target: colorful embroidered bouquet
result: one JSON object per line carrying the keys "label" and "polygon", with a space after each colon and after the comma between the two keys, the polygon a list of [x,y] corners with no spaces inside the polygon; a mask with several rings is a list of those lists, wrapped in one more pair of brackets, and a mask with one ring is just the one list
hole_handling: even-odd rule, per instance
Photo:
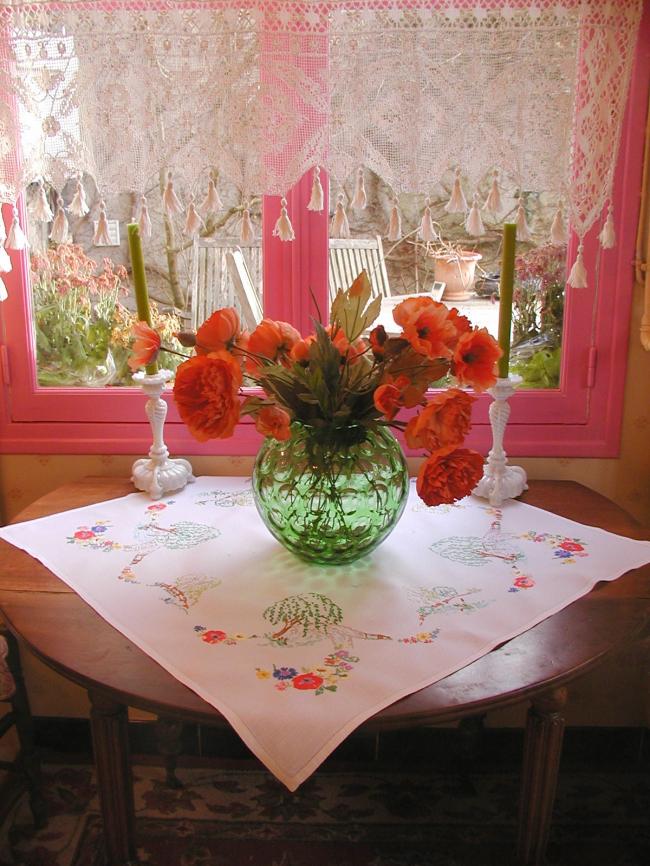
{"label": "colorful embroidered bouquet", "polygon": [[[483,458],[477,452],[461,447],[470,428],[473,398],[462,386],[481,391],[496,383],[495,365],[502,351],[487,330],[474,328],[466,317],[427,296],[406,299],[393,310],[396,334],[388,334],[382,324],[372,327],[380,311],[380,298],[371,299],[371,285],[363,271],[347,291],[340,290],[332,304],[329,326],[314,322],[314,332],[305,338],[288,323],[265,319],[250,333],[243,330],[234,308],[218,309],[196,332],[179,335],[181,342],[195,352],[177,368],[173,394],[181,418],[198,441],[230,437],[242,416],[251,416],[259,433],[281,441],[290,439],[293,424],[304,425],[327,450],[361,441],[370,431],[388,427],[402,431],[408,447],[427,453],[417,476],[417,492],[427,505],[449,503],[468,495],[482,476]],[[131,364],[133,369],[151,363],[162,348],[159,334],[140,321],[135,329],[136,338]],[[446,387],[427,400],[426,391],[433,385]],[[401,409],[414,410],[408,422],[397,417]],[[245,386],[260,390],[246,395]]]}

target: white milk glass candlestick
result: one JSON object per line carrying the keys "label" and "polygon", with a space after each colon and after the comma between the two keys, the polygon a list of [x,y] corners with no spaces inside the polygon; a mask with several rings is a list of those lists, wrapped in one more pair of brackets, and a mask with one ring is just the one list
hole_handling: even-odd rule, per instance
{"label": "white milk glass candlestick", "polygon": [[132,468],[132,481],[137,489],[147,492],[155,500],[159,499],[168,492],[179,490],[195,480],[190,463],[184,459],[170,459],[168,450],[163,439],[163,430],[167,412],[167,403],[161,396],[166,384],[173,374],[168,370],[163,369],[151,374],[140,372],[134,374],[133,379],[142,389],[148,397],[145,410],[152,429],[153,441],[148,457],[136,460]]}
{"label": "white milk glass candlestick", "polygon": [[489,410],[489,414],[493,437],[493,443],[484,468],[484,475],[472,493],[476,495],[488,499],[491,505],[498,507],[507,499],[516,497],[528,488],[526,472],[520,467],[509,465],[503,446],[504,436],[510,412],[509,400],[522,380],[520,376],[512,375],[506,378],[498,378],[494,386],[488,389],[488,393],[494,398]]}

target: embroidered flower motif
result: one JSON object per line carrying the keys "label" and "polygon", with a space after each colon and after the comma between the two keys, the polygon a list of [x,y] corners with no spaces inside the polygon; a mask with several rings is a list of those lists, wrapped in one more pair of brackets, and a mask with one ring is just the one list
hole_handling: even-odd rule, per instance
{"label": "embroidered flower motif", "polygon": [[256,668],[256,677],[261,680],[268,679],[271,677],[271,673],[267,670]]}
{"label": "embroidered flower motif", "polygon": [[167,507],[165,503],[157,503],[150,505],[147,507],[147,511],[156,512],[164,510]]}
{"label": "embroidered flower motif", "polygon": [[514,579],[513,584],[515,587],[527,589],[535,586],[535,581],[530,577],[526,575],[522,575]]}
{"label": "embroidered flower motif", "polygon": [[91,528],[92,532],[96,534],[100,534],[106,531],[107,531],[107,527],[104,525],[97,525],[92,527]]}
{"label": "embroidered flower motif", "polygon": [[81,540],[85,540],[90,539],[94,537],[94,532],[87,530],[79,530],[73,534],[75,539]]}
{"label": "embroidered flower motif", "polygon": [[227,636],[225,632],[220,630],[209,630],[202,634],[202,640],[208,643],[213,644],[223,642]]}
{"label": "embroidered flower motif", "polygon": [[301,690],[314,690],[319,688],[323,683],[323,679],[320,677],[312,673],[306,673],[294,677],[292,683],[294,688]]}
{"label": "embroidered flower motif", "polygon": [[273,677],[279,680],[284,680],[291,679],[297,676],[298,672],[295,668],[287,667],[282,667],[278,668],[274,666]]}
{"label": "embroidered flower motif", "polygon": [[582,551],[585,549],[582,545],[570,540],[565,540],[559,545],[562,550],[574,552]]}

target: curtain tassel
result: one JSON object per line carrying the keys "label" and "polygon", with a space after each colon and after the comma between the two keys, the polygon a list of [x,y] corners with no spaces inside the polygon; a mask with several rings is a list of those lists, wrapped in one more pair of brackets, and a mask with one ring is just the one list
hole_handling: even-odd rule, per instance
{"label": "curtain tassel", "polygon": [[357,172],[357,176],[354,196],[351,203],[352,207],[357,210],[365,209],[367,205],[367,198],[365,189],[363,168],[360,167]]}
{"label": "curtain tassel", "polygon": [[321,212],[324,208],[324,195],[322,185],[320,179],[320,170],[319,166],[315,166],[313,172],[313,177],[311,195],[307,208],[308,210],[312,211]]}
{"label": "curtain tassel", "polygon": [[11,260],[8,254],[4,248],[0,246],[0,274],[9,273],[12,269],[12,265]]}
{"label": "curtain tassel", "polygon": [[184,229],[184,234],[190,236],[195,236],[205,224],[197,212],[194,201],[194,198],[191,194],[189,201]]}
{"label": "curtain tassel", "polygon": [[490,191],[484,205],[484,209],[494,215],[499,214],[502,208],[501,197],[498,182],[499,174],[498,170],[494,170],[492,183]]}
{"label": "curtain tassel", "polygon": [[8,293],[4,282],[1,277],[0,280],[0,302],[1,302],[7,299],[8,295]]}
{"label": "curtain tassel", "polygon": [[12,224],[8,235],[5,242],[5,249],[20,251],[25,249],[29,246],[25,235],[20,225],[19,221],[18,210],[14,205]]}
{"label": "curtain tassel", "polygon": [[339,193],[336,204],[335,211],[331,224],[331,235],[335,238],[350,238],[350,233],[349,224],[345,210],[344,203],[344,197],[343,193]]}
{"label": "curtain tassel", "polygon": [[78,179],[76,185],[76,190],[69,207],[69,212],[76,217],[82,217],[89,213],[89,208],[87,204],[84,188],[80,179]]}
{"label": "curtain tassel", "polygon": [[96,229],[93,238],[93,244],[98,246],[103,245],[110,245],[111,241],[109,233],[104,201],[100,199],[99,210],[99,216]]}
{"label": "curtain tassel", "polygon": [[50,222],[53,218],[53,213],[49,204],[43,180],[41,178],[38,182],[38,193],[33,211],[35,219],[41,222]]}
{"label": "curtain tassel", "polygon": [[445,210],[449,213],[466,213],[468,209],[467,202],[462,189],[460,177],[461,173],[460,168],[455,168],[455,176],[451,196],[448,202],[445,206]]}
{"label": "curtain tassel", "polygon": [[526,218],[525,208],[520,204],[517,210],[516,221],[517,230],[516,235],[518,241],[528,242],[532,240],[532,236]]}
{"label": "curtain tassel", "polygon": [[435,242],[437,239],[437,235],[432,220],[429,199],[426,199],[424,212],[420,223],[419,234],[422,241],[426,243],[431,242]]}
{"label": "curtain tassel", "polygon": [[152,226],[148,210],[148,206],[146,197],[143,194],[140,199],[140,214],[139,212],[138,222],[140,233],[143,238],[151,238],[152,234]]}
{"label": "curtain tassel", "polygon": [[567,236],[564,223],[563,210],[561,205],[559,205],[552,222],[550,233],[551,244],[559,246],[564,245],[567,241]]}
{"label": "curtain tassel", "polygon": [[485,228],[481,216],[479,206],[479,198],[476,192],[473,197],[473,202],[465,223],[465,228],[468,233],[473,236],[479,236],[485,234]]}
{"label": "curtain tassel", "polygon": [[295,238],[295,234],[287,212],[287,202],[284,196],[281,200],[281,213],[272,232],[273,236],[277,237],[282,241],[293,241]]}
{"label": "curtain tassel", "polygon": [[612,207],[610,203],[608,210],[608,214],[604,225],[599,235],[600,244],[603,249],[610,249],[614,247],[616,243],[615,229],[612,212]]}
{"label": "curtain tassel", "polygon": [[208,189],[205,197],[201,203],[198,209],[199,214],[205,218],[209,215],[217,212],[223,209],[223,204],[219,196],[214,180],[210,178],[208,185]]}
{"label": "curtain tassel", "polygon": [[59,196],[57,200],[57,209],[49,238],[54,242],[58,244],[65,244],[68,240],[69,235],[68,222],[63,206],[63,199]]}
{"label": "curtain tassel", "polygon": [[172,176],[172,172],[170,171],[167,176],[167,181],[163,195],[163,204],[166,212],[169,217],[172,217],[177,214],[182,213],[184,209],[175,192]]}
{"label": "curtain tassel", "polygon": [[5,227],[4,218],[2,214],[1,205],[0,203],[0,245],[4,246],[7,239],[6,229]]}
{"label": "curtain tassel", "polygon": [[402,219],[398,204],[397,198],[394,199],[389,221],[387,236],[387,240],[394,242],[401,240],[402,236]]}
{"label": "curtain tassel", "polygon": [[587,288],[587,274],[583,256],[583,244],[580,242],[576,259],[571,269],[567,282],[567,284],[575,288]]}
{"label": "curtain tassel", "polygon": [[249,244],[255,242],[255,234],[250,214],[248,207],[245,207],[243,211],[240,229],[240,238],[241,242]]}

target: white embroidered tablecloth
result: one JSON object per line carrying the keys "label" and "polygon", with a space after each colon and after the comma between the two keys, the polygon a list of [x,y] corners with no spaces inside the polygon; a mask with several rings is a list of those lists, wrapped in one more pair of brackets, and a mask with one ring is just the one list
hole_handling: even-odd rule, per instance
{"label": "white embroidered tablecloth", "polygon": [[294,791],[353,729],[383,707],[454,672],[588,592],[599,580],[611,580],[650,561],[650,542],[631,540],[568,520],[512,500],[498,510],[471,496],[453,506],[425,507],[411,488],[405,513],[391,536],[367,558],[348,566],[307,565],[282,548],[268,533],[254,507],[249,481],[241,478],[202,477],[180,492],[155,503],[140,493],[0,529],[0,536],[39,559],[116,628],[221,712],[268,769]]}

